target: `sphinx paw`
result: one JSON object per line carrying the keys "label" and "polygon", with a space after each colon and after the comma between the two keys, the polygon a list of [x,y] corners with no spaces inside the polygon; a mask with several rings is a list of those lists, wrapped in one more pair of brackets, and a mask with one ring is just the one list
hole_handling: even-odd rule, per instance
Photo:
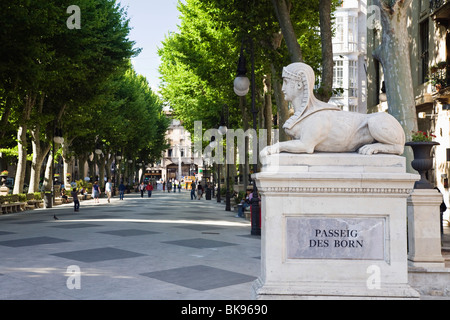
{"label": "sphinx paw", "polygon": [[358,153],[364,155],[369,155],[376,154],[381,151],[380,150],[377,146],[377,144],[368,144],[370,145],[361,146],[363,147],[359,148]]}

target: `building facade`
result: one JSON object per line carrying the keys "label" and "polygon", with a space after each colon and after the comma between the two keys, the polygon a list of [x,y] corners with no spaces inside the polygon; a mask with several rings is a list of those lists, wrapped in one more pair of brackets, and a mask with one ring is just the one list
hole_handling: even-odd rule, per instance
{"label": "building facade", "polygon": [[344,111],[348,111],[366,113],[367,109],[366,90],[367,83],[366,78],[366,49],[367,45],[366,41],[367,37],[366,24],[367,17],[366,4],[366,0],[343,0],[335,12],[335,34],[332,41],[333,45],[333,58],[334,62],[333,87],[336,93],[332,97],[329,102],[341,107]]}
{"label": "building facade", "polygon": [[[441,144],[434,149],[434,169],[428,173],[428,177],[439,189],[443,195],[446,205],[450,208],[448,181],[450,174],[450,110],[449,102],[450,96],[449,77],[449,36],[450,0],[418,0],[412,2],[408,12],[408,32],[410,39],[410,48],[411,67],[416,109],[419,130],[431,133],[437,137],[433,139]],[[381,28],[380,23],[373,23],[368,30],[368,80],[370,84],[368,92],[368,108],[373,111],[383,111],[387,109],[383,88],[383,74],[382,65],[372,57],[372,51],[380,44]],[[445,218],[449,218],[448,209]],[[370,0],[368,6],[373,5]]]}
{"label": "building facade", "polygon": [[172,120],[166,134],[166,140],[170,146],[163,154],[161,160],[158,164],[158,169],[160,169],[162,173],[162,177],[163,181],[167,181],[175,179],[180,180],[187,176],[198,176],[202,170],[202,165],[194,161],[192,139],[191,134],[183,126],[180,120],[174,119],[172,117],[172,113],[170,107],[165,107],[164,112]]}

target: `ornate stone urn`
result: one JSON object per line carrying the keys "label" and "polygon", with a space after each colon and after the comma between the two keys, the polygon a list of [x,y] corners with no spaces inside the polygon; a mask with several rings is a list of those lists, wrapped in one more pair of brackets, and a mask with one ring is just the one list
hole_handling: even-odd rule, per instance
{"label": "ornate stone urn", "polygon": [[433,185],[426,179],[426,172],[433,167],[433,158],[431,154],[432,149],[434,145],[439,145],[439,143],[434,141],[421,141],[419,142],[408,142],[404,145],[411,147],[414,155],[414,159],[411,163],[412,167],[420,173],[421,179],[415,183],[414,188],[417,189],[433,189]]}

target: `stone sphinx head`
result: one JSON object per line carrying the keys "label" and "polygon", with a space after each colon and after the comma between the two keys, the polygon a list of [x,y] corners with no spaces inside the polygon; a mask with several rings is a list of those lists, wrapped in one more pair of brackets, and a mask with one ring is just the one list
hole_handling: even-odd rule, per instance
{"label": "stone sphinx head", "polygon": [[315,77],[313,69],[309,65],[299,62],[297,63],[293,63],[283,68],[282,78],[283,76],[283,85],[282,90],[287,101],[291,102],[294,112],[303,112],[309,104],[313,109],[317,100],[315,99],[313,91],[315,82]]}

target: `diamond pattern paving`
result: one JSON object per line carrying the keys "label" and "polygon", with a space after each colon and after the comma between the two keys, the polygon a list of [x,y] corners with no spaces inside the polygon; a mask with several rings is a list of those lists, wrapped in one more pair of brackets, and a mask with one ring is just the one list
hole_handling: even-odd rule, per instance
{"label": "diamond pattern paving", "polygon": [[74,251],[57,253],[51,255],[73,260],[84,262],[98,262],[102,261],[122,259],[139,257],[146,255],[130,251],[107,247],[103,247],[105,248],[100,248]]}
{"label": "diamond pattern paving", "polygon": [[51,227],[55,228],[70,229],[84,228],[89,227],[96,227],[100,226],[100,225],[84,223],[72,223],[68,224],[59,224]]}
{"label": "diamond pattern paving", "polygon": [[192,289],[203,291],[228,286],[254,281],[256,277],[212,267],[201,265],[195,265],[197,266],[184,267],[141,274],[141,275],[174,284]]}
{"label": "diamond pattern paving", "polygon": [[149,235],[153,234],[157,234],[159,232],[148,231],[144,230],[132,229],[124,229],[122,230],[115,230],[111,231],[97,232],[100,233],[107,234],[125,237],[132,236]]}
{"label": "diamond pattern paving", "polygon": [[237,245],[237,244],[220,241],[211,240],[199,238],[196,238],[192,239],[181,240],[171,241],[162,242],[164,243],[182,246],[190,247],[200,249],[208,248],[212,248]]}
{"label": "diamond pattern paving", "polygon": [[13,247],[22,247],[39,245],[48,244],[52,244],[66,242],[71,242],[67,240],[50,237],[35,237],[33,238],[28,238],[12,240],[4,241],[0,241],[0,245],[4,246]]}

